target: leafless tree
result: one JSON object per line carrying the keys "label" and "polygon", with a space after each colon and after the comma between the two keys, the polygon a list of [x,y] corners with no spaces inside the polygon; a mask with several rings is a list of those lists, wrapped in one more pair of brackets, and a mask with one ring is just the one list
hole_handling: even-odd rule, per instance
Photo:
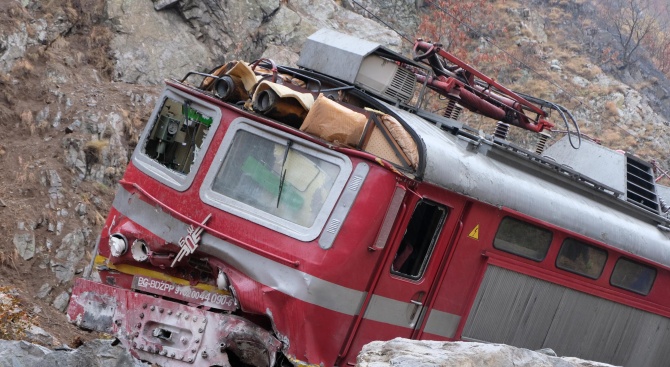
{"label": "leafless tree", "polygon": [[658,22],[658,15],[655,11],[651,0],[599,0],[604,10],[605,20],[607,24],[608,31],[614,35],[620,48],[620,60],[622,63],[621,68],[625,70],[631,63],[636,61],[636,53],[645,40],[657,26]]}

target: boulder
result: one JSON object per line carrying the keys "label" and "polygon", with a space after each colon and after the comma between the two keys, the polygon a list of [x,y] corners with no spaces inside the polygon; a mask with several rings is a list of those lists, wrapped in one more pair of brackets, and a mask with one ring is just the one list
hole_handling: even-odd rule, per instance
{"label": "boulder", "polygon": [[359,354],[356,366],[361,367],[486,367],[502,367],[506,366],[523,367],[612,367],[611,365],[597,362],[587,361],[575,358],[565,358],[557,357],[538,352],[506,345],[469,342],[420,341],[397,338],[387,342],[377,341],[367,344]]}
{"label": "boulder", "polygon": [[24,367],[67,366],[108,367],[126,366],[131,367],[146,367],[150,366],[135,359],[120,345],[112,346],[112,340],[94,340],[86,343],[76,349],[62,348],[54,351],[44,347],[24,341],[10,341],[0,340],[0,366]]}

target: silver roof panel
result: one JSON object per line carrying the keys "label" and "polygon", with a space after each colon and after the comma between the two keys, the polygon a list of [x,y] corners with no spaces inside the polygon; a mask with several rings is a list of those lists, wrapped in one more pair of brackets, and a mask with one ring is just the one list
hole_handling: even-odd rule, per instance
{"label": "silver roof panel", "polygon": [[571,146],[567,135],[546,149],[542,156],[555,160],[558,163],[566,166],[582,174],[599,182],[604,183],[622,193],[626,193],[626,157],[624,153],[617,152],[597,144],[588,140],[582,139],[581,145],[579,149],[575,149]]}
{"label": "silver roof panel", "polygon": [[380,56],[410,64],[417,67],[425,68],[412,60],[394,52],[378,43],[368,41],[329,29],[321,29],[309,37],[303,45],[297,65],[303,68],[316,71],[323,74],[328,75],[349,83],[354,84],[363,60],[369,55],[374,53]]}

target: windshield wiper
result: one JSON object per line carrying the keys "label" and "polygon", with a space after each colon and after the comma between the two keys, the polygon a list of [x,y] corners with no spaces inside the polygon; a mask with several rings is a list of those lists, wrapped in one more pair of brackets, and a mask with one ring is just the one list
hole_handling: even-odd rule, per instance
{"label": "windshield wiper", "polygon": [[287,143],[286,149],[283,158],[280,173],[280,179],[278,191],[278,195],[276,207],[278,208],[281,196],[283,189],[284,183],[286,176],[286,171],[284,168],[286,162],[288,157],[289,152],[293,143],[290,139]]}

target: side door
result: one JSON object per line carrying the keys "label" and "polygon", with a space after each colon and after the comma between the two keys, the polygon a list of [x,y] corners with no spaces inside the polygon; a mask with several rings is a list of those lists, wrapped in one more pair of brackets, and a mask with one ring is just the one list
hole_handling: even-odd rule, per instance
{"label": "side door", "polygon": [[345,365],[354,365],[357,354],[365,343],[375,340],[389,340],[397,337],[412,338],[422,323],[425,312],[425,304],[432,297],[429,293],[445,259],[448,245],[457,222],[456,208],[461,208],[460,202],[448,202],[444,200],[433,200],[410,193],[406,198],[404,205],[408,213],[396,229],[394,236],[388,240],[385,256],[376,281],[371,285],[369,297],[361,309],[362,316],[360,323],[356,328],[345,358]]}

